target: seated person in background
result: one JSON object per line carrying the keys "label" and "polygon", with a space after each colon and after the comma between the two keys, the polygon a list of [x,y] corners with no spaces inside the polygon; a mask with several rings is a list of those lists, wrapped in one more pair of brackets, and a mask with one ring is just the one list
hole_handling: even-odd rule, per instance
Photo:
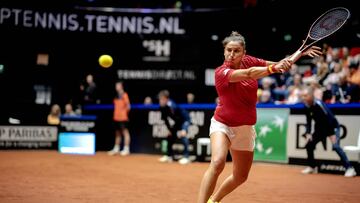
{"label": "seated person in background", "polygon": [[65,110],[64,115],[69,116],[76,116],[77,115],[73,109],[73,108],[72,104],[69,103],[65,105]]}
{"label": "seated person in background", "polygon": [[318,80],[312,80],[311,82],[310,80],[310,84],[309,86],[313,89],[314,93],[314,97],[319,100],[323,100],[323,90],[321,86],[317,81]]}
{"label": "seated person in background", "polygon": [[324,80],[326,79],[329,73],[329,68],[327,63],[323,61],[319,62],[316,66],[317,71],[316,74],[316,79],[320,85],[322,85]]}
{"label": "seated person in background", "polygon": [[302,81],[301,74],[298,74],[298,73],[294,75],[294,78],[293,85],[289,86],[288,89],[289,94],[287,98],[285,103],[288,104],[295,104],[301,102],[300,91],[302,87]]}
{"label": "seated person in background", "polygon": [[195,97],[196,96],[192,93],[187,93],[187,103],[190,104],[194,103]]}
{"label": "seated person in background", "polygon": [[360,62],[355,63],[354,61],[349,67],[349,71],[346,77],[347,82],[349,83],[349,94],[351,98],[350,97],[350,102],[360,102],[360,70],[359,65],[360,67]]}
{"label": "seated person in background", "polygon": [[272,104],[274,103],[272,98],[271,96],[271,92],[268,90],[263,90],[260,95],[259,102],[257,103],[262,104]]}
{"label": "seated person in background", "polygon": [[[342,71],[342,67],[340,63],[336,62],[334,62],[333,67],[333,72],[330,73],[326,78],[323,83],[324,86],[326,86],[330,85],[331,87],[332,95],[335,95],[335,93],[339,87],[340,78],[344,75],[344,72]],[[331,101],[331,103],[335,103],[334,97]]]}
{"label": "seated person in background", "polygon": [[272,95],[272,100],[273,98],[274,100],[273,95],[274,97],[273,92],[275,85],[274,86],[275,81],[272,77],[268,76],[269,77],[265,77],[260,80],[259,81],[259,85],[260,83],[259,87],[264,91],[266,90],[270,92],[271,97]]}
{"label": "seated person in background", "polygon": [[61,108],[60,107],[58,104],[55,104],[51,106],[51,108],[50,112],[47,117],[47,123],[50,125],[59,125],[60,123]]}
{"label": "seated person in background", "polygon": [[146,96],[144,99],[144,105],[152,105],[153,103],[152,98],[150,96]]}
{"label": "seated person in background", "polygon": [[332,99],[331,97],[330,103],[349,103],[351,98],[351,97],[349,94],[349,85],[346,80],[346,76],[341,76],[337,85],[338,86],[334,86],[331,93],[332,93]]}

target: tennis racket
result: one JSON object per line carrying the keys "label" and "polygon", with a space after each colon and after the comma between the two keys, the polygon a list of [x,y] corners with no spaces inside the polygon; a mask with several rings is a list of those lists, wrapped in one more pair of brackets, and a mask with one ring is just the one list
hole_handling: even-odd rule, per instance
{"label": "tennis racket", "polygon": [[309,30],[306,38],[301,46],[290,58],[290,59],[293,63],[298,60],[301,56],[301,54],[314,44],[319,41],[330,35],[331,35],[341,28],[349,18],[350,16],[350,11],[347,9],[343,7],[337,7],[329,10],[324,13],[319,17],[316,20],[312,25]]}

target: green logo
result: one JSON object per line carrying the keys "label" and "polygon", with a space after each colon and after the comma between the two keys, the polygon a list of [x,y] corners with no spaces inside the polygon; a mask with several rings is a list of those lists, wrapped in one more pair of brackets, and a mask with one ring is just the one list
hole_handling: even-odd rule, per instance
{"label": "green logo", "polygon": [[254,156],[254,160],[265,161],[287,162],[286,143],[286,138],[288,123],[289,109],[257,109],[257,123],[255,127],[257,134],[255,145]]}

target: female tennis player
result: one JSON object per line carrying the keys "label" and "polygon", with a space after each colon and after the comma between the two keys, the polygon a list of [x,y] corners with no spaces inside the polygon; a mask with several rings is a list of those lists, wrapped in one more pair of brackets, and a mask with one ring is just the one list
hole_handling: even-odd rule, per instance
{"label": "female tennis player", "polygon": [[[273,73],[283,73],[289,70],[292,64],[290,60],[286,58],[276,63],[271,61],[267,61],[246,54],[244,37],[237,32],[232,32],[230,36],[226,37],[223,41],[225,62],[215,70],[215,84],[217,93],[219,97],[219,102],[216,108],[214,115],[211,120],[210,128],[211,150],[212,151],[210,164],[203,177],[199,192],[198,203],[209,203],[218,202],[240,185],[246,181],[253,161],[253,155],[256,133],[254,127],[256,120],[256,113],[257,91],[258,88],[257,79],[267,76]],[[231,175],[227,177],[217,190],[213,194],[218,177],[223,170],[226,162],[227,154],[230,149],[233,163],[233,171]],[[321,47],[312,46],[306,51],[302,53],[302,56],[308,55],[312,57],[321,55]]]}

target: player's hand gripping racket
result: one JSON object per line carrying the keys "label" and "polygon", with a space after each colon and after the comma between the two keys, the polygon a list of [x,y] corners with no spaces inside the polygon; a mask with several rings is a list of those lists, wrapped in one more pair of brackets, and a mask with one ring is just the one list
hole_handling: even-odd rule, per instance
{"label": "player's hand gripping racket", "polygon": [[319,17],[317,19],[312,25],[310,28],[306,38],[303,42],[302,46],[290,57],[290,59],[293,63],[298,60],[301,56],[303,52],[304,52],[315,43],[328,36],[334,33],[343,26],[350,16],[350,11],[347,9],[343,7],[337,7],[327,11]]}

